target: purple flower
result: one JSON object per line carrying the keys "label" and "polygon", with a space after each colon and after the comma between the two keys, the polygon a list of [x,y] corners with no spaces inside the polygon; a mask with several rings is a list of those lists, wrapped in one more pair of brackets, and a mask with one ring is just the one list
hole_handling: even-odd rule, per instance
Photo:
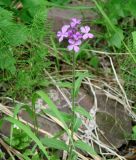
{"label": "purple flower", "polygon": [[83,35],[83,39],[86,40],[88,38],[93,38],[95,36],[91,33],[89,33],[90,29],[90,27],[88,26],[84,26],[86,27],[82,27],[80,28],[81,32],[85,35]]}
{"label": "purple flower", "polygon": [[80,32],[76,32],[73,36],[74,40],[76,40],[76,41],[82,38],[82,34]]}
{"label": "purple flower", "polygon": [[68,32],[68,38],[71,39],[72,39],[75,31],[71,29],[69,29]]}
{"label": "purple flower", "polygon": [[68,47],[67,47],[69,51],[74,50],[76,52],[78,52],[80,48],[79,49],[80,44],[81,46],[82,40],[85,40],[89,38],[93,38],[94,36],[93,34],[88,31],[90,31],[90,27],[88,26],[82,26],[80,29],[78,26],[81,22],[82,21],[76,18],[72,18],[70,23],[69,25],[65,25],[60,29],[62,30],[57,32],[57,36],[59,40],[59,42],[62,42],[64,38],[65,39],[66,39],[68,43]]}
{"label": "purple flower", "polygon": [[70,25],[64,25],[61,30],[62,31],[58,31],[57,34],[58,39],[59,37],[59,42],[64,41],[62,40],[66,37],[68,37],[68,32],[67,32],[70,27]]}
{"label": "purple flower", "polygon": [[68,47],[67,47],[69,51],[74,50],[76,52],[80,51],[79,50],[79,45],[81,44],[81,40],[77,40],[77,41],[70,39],[69,38],[69,42],[68,40],[69,44]]}
{"label": "purple flower", "polygon": [[81,23],[81,20],[80,20],[76,18],[72,18],[71,21],[70,25],[71,25],[72,28],[74,28]]}

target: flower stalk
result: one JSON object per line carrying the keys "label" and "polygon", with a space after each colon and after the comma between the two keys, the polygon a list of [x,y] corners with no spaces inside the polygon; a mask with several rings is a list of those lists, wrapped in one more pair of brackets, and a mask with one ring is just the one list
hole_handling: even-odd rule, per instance
{"label": "flower stalk", "polygon": [[64,40],[68,40],[66,41],[68,45],[67,48],[69,51],[73,51],[72,54],[72,64],[73,62],[72,71],[72,77],[73,75],[72,84],[72,117],[72,121],[70,125],[71,133],[71,138],[70,136],[72,142],[70,142],[68,156],[68,160],[72,160],[73,158],[73,151],[75,148],[74,144],[72,143],[74,139],[74,130],[76,118],[75,109],[75,99],[76,97],[75,92],[76,74],[76,52],[77,54],[80,50],[80,45],[85,41],[89,39],[91,39],[95,36],[91,33],[90,32],[90,27],[88,26],[81,26],[81,20],[80,20],[76,18],[72,18],[69,24],[62,26],[61,30],[57,32],[57,37],[60,43],[61,42]]}
{"label": "flower stalk", "polygon": [[[72,69],[72,78],[73,76],[72,81],[72,115],[71,130],[71,137],[73,141],[74,139],[74,127],[76,118],[75,109],[76,105],[75,107],[75,97],[76,99],[75,94],[75,84],[76,78],[75,80],[76,76],[76,59],[75,52],[73,52],[72,55],[72,64],[73,62]],[[74,147],[72,143],[71,142],[70,146],[68,158],[68,160],[72,160],[72,155],[74,154],[72,154]]]}

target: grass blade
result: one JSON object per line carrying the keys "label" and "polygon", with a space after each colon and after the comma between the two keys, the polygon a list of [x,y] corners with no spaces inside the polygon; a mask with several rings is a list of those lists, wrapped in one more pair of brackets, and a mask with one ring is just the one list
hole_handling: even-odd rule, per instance
{"label": "grass blade", "polygon": [[12,117],[5,117],[4,120],[9,121],[11,123],[15,124],[21,129],[31,138],[32,138],[32,139],[38,146],[42,151],[48,160],[50,160],[49,156],[48,155],[48,154],[45,149],[46,149],[40,141],[30,129],[30,128],[22,123],[18,120]]}

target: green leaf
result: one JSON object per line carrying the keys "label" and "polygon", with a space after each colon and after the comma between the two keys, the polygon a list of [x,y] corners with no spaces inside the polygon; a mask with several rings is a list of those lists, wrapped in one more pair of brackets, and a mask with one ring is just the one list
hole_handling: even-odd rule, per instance
{"label": "green leaf", "polygon": [[28,156],[33,155],[33,153],[31,149],[26,149],[23,154],[23,155]]}
{"label": "green leaf", "polygon": [[134,134],[136,134],[136,124],[132,129]]}
{"label": "green leaf", "polygon": [[32,160],[40,160],[40,158],[38,154],[34,155],[33,154]]}
{"label": "green leaf", "polygon": [[[12,144],[14,147],[15,145],[14,142],[15,144],[15,139],[13,142],[13,135],[14,129],[14,125],[11,126],[10,135],[10,146]],[[18,114],[21,107],[21,105],[19,104],[17,104],[14,109],[13,117],[16,118],[17,114]],[[17,145],[17,144],[16,143],[16,145]]]}
{"label": "green leaf", "polygon": [[77,96],[81,85],[82,81],[84,78],[85,77],[81,75],[79,78],[78,76],[78,78],[75,82],[75,88],[74,95],[72,96]]}
{"label": "green leaf", "polygon": [[11,0],[7,0],[5,1],[0,1],[0,5],[5,7],[9,7],[13,1]]}
{"label": "green leaf", "polygon": [[21,140],[20,145],[19,145],[16,147],[20,150],[27,149],[25,148],[30,146],[30,144],[28,143],[23,143]]}
{"label": "green leaf", "polygon": [[94,149],[89,145],[82,141],[79,140],[74,143],[76,148],[78,148],[82,150],[83,151],[85,151],[93,155],[97,155]]}
{"label": "green leaf", "polygon": [[4,36],[6,37],[7,41],[6,41],[8,45],[13,46],[18,46],[25,43],[27,39],[27,29],[22,25],[17,24],[13,24],[5,28],[6,29],[6,33],[5,31]]}
{"label": "green leaf", "polygon": [[78,77],[76,81],[75,82],[75,93],[74,91],[75,96],[77,96],[81,85],[83,79],[88,76],[88,72],[80,72],[76,74],[76,77]]}
{"label": "green leaf", "polygon": [[26,42],[28,33],[26,28],[23,24],[15,23],[13,20],[14,16],[13,18],[13,13],[7,10],[3,9],[0,6],[0,40],[1,38],[3,42],[4,40],[4,45],[17,46],[21,44],[24,44]]}
{"label": "green leaf", "polygon": [[74,132],[77,132],[78,130],[82,124],[82,122],[80,118],[76,118],[74,125]]}
{"label": "green leaf", "polygon": [[136,4],[136,0],[132,0],[128,1],[128,2],[126,6],[126,10],[128,10],[131,14],[132,16],[136,17],[136,7],[135,9]]}
{"label": "green leaf", "polygon": [[[106,4],[105,2],[105,7],[107,11],[108,16],[112,22],[112,23],[116,24],[119,22],[117,22],[120,17],[124,17],[125,16],[124,5],[124,0],[108,0]],[[111,10],[110,12],[111,8],[115,8],[114,9],[111,13]]]}
{"label": "green leaf", "polygon": [[92,119],[92,117],[83,107],[79,106],[77,107],[76,107],[74,111],[84,116],[89,119]]}
{"label": "green leaf", "polygon": [[[67,122],[71,121],[72,116],[67,113],[59,111],[61,114],[65,122]],[[57,118],[53,111],[49,109],[43,109],[43,112],[46,114],[48,114],[52,116]]]}
{"label": "green leaf", "polygon": [[1,129],[4,121],[2,120],[4,119],[0,119],[0,129]]}
{"label": "green leaf", "polygon": [[68,3],[72,0],[64,0],[66,1],[62,0],[52,0],[50,1],[56,4],[63,5]]}
{"label": "green leaf", "polygon": [[116,48],[121,48],[122,40],[124,39],[123,30],[122,30],[118,28],[117,27],[116,32],[112,33],[112,35],[109,41],[110,45],[113,46],[118,47]]}
{"label": "green leaf", "polygon": [[13,13],[7,10],[0,7],[0,29],[4,29],[4,27],[6,27],[11,24],[12,18],[13,17]]}
{"label": "green leaf", "polygon": [[46,138],[42,138],[41,140],[45,146],[46,144],[47,147],[54,148],[60,150],[64,150],[68,151],[68,146],[65,144],[66,143],[60,140],[54,139],[56,138],[52,138],[44,137]]}
{"label": "green leaf", "polygon": [[72,88],[72,83],[70,82],[59,82],[58,85],[63,88]]}
{"label": "green leaf", "polygon": [[132,134],[131,136],[131,140],[134,140],[135,142],[136,138],[136,134]]}
{"label": "green leaf", "polygon": [[133,44],[133,48],[136,49],[136,31],[134,31],[132,32]]}
{"label": "green leaf", "polygon": [[61,114],[54,103],[53,102],[49,97],[47,94],[42,91],[37,91],[36,93],[46,102],[52,111],[55,115],[55,117],[56,117],[63,123],[64,127],[67,127],[65,128],[67,131],[68,128]]}
{"label": "green leaf", "polygon": [[68,135],[72,143],[73,143],[73,141],[70,134],[67,124],[66,124],[64,119],[63,118],[63,117],[59,111],[56,106],[52,101],[47,94],[42,91],[37,91],[39,92],[36,92],[48,105],[53,112],[54,112],[55,116],[55,118],[56,116],[58,120],[59,119],[62,123],[64,127],[64,128]]}
{"label": "green leaf", "polygon": [[34,8],[36,6],[43,5],[44,4],[44,0],[37,0],[39,1],[35,0],[28,0],[30,1],[26,0],[21,0],[25,8],[26,8],[30,7],[28,8]]}
{"label": "green leaf", "polygon": [[[12,143],[10,145],[14,146],[14,147],[18,145],[19,145],[20,141],[17,139],[13,139]],[[22,145],[22,144],[21,143],[21,145]]]}
{"label": "green leaf", "polygon": [[16,119],[11,117],[5,117],[4,120],[8,121],[14,124],[15,124],[21,129],[31,138],[32,138],[32,139],[39,147],[44,154],[48,160],[50,159],[47,152],[46,153],[46,149],[41,142],[30,129],[29,127],[23,124],[23,123]]}
{"label": "green leaf", "polygon": [[8,49],[6,51],[4,47],[3,49],[0,49],[0,69],[4,70],[4,69],[11,72],[13,74],[15,74],[16,68],[15,67],[15,63],[16,63],[15,59],[12,55],[12,51],[11,53]]}
{"label": "green leaf", "polygon": [[89,64],[95,68],[98,68],[99,60],[97,56],[93,56],[90,61]]}
{"label": "green leaf", "polygon": [[39,11],[43,6],[45,9],[45,5],[46,1],[42,0],[21,0],[23,5],[23,10],[21,12],[21,18],[26,21],[29,22],[34,18],[37,13],[38,11],[39,13]]}

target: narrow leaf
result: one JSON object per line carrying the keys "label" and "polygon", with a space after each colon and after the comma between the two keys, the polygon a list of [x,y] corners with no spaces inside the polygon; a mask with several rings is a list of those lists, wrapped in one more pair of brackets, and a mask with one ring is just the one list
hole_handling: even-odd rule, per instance
{"label": "narrow leaf", "polygon": [[69,130],[66,123],[65,122],[65,121],[62,116],[61,114],[54,103],[52,101],[47,94],[42,91],[37,91],[39,92],[36,92],[48,105],[53,112],[54,112],[55,116],[56,118],[57,116],[57,119],[61,121],[65,130],[67,133],[72,143],[73,143],[73,141],[70,134]]}
{"label": "narrow leaf", "polygon": [[30,129],[29,127],[23,124],[23,123],[16,119],[11,117],[5,117],[4,120],[8,121],[14,124],[15,124],[21,129],[31,138],[32,138],[33,142],[34,140],[35,142],[39,147],[42,151],[48,160],[50,159],[47,152],[46,153],[46,149],[41,142]]}
{"label": "narrow leaf", "polygon": [[77,107],[76,107],[74,111],[84,116],[89,119],[92,119],[92,117],[83,107],[79,106]]}
{"label": "narrow leaf", "polygon": [[44,137],[46,138],[42,138],[41,140],[45,146],[46,144],[47,147],[56,148],[54,149],[64,150],[68,151],[68,146],[65,144],[66,143],[60,140],[54,139],[56,138],[52,138]]}
{"label": "narrow leaf", "polygon": [[136,49],[136,31],[132,32],[133,44],[133,48]]}
{"label": "narrow leaf", "polygon": [[94,149],[90,146],[84,142],[79,140],[75,142],[75,147],[76,147],[82,150],[83,151],[85,151],[93,155],[96,155],[96,153]]}
{"label": "narrow leaf", "polygon": [[80,118],[76,118],[74,125],[74,132],[77,132],[79,128],[82,124],[82,122]]}

